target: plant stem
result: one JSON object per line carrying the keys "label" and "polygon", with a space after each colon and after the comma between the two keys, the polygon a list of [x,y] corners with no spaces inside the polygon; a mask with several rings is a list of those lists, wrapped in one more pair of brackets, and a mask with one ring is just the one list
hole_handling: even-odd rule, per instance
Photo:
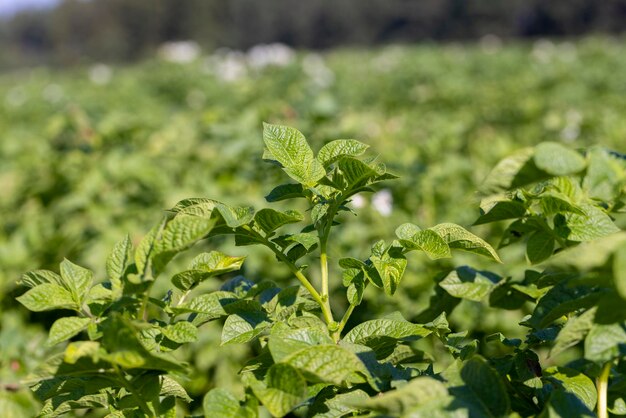
{"label": "plant stem", "polygon": [[607,405],[607,395],[608,381],[612,362],[609,361],[604,365],[600,374],[596,380],[597,391],[598,395],[597,408],[597,414],[598,418],[608,418]]}
{"label": "plant stem", "polygon": [[351,304],[346,311],[344,315],[339,324],[339,326],[336,332],[337,336],[341,336],[340,335],[344,328],[347,322],[354,310],[356,306],[356,305]]}

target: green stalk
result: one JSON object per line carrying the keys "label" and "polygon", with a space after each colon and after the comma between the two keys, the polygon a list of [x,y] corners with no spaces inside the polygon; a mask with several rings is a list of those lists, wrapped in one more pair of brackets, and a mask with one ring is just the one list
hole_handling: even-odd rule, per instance
{"label": "green stalk", "polygon": [[598,418],[608,418],[607,403],[607,393],[608,383],[610,372],[612,362],[609,361],[604,365],[600,374],[596,380],[597,391],[598,395],[597,408],[597,414]]}
{"label": "green stalk", "polygon": [[339,337],[344,328],[347,322],[354,310],[356,306],[351,304],[346,311],[344,315],[339,324],[338,328],[336,332]]}

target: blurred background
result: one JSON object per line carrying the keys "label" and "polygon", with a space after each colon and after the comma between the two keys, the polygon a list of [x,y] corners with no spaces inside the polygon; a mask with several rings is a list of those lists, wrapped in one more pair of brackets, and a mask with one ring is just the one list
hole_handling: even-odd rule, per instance
{"label": "blurred background", "polygon": [[326,49],[339,46],[367,46],[402,42],[467,40],[492,35],[507,39],[544,36],[569,37],[600,33],[619,34],[626,25],[626,3],[622,0],[563,0],[549,1],[424,0],[420,1],[400,0],[313,0],[303,3],[290,0],[180,0],[1,0],[0,65],[11,68],[27,64],[66,65],[92,61],[128,62],[150,57],[164,41],[192,40],[207,50],[223,47],[246,49],[258,44],[278,42],[297,48]]}
{"label": "blurred background", "polygon": [[[352,202],[359,217],[346,217],[331,245],[342,255],[365,258],[375,240],[392,238],[395,227],[407,221],[426,227],[446,221],[469,227],[479,214],[477,189],[491,168],[511,152],[549,139],[577,148],[598,144],[625,153],[626,145],[626,0],[487,1],[483,0],[309,0],[305,2],[269,0],[0,0],[0,417],[32,417],[38,409],[38,403],[20,383],[42,360],[60,348],[45,348],[45,330],[56,318],[54,313],[28,314],[13,298],[25,291],[15,283],[24,272],[40,268],[55,270],[65,257],[96,272],[103,280],[105,259],[114,244],[128,232],[136,243],[165,210],[186,197],[209,197],[235,205],[265,206],[264,197],[285,175],[262,161],[261,122],[288,124],[304,132],[315,149],[336,138],[355,138],[367,143],[400,179]],[[416,319],[427,306],[437,273],[465,263],[518,277],[527,267],[523,246],[512,245],[501,252],[507,270],[470,257],[432,262],[423,257],[413,260],[396,296],[390,300],[372,292],[353,317],[355,321],[398,310],[408,319]],[[220,324],[205,327],[199,342],[178,355],[195,366],[193,378],[183,384],[197,400],[216,384],[237,386],[236,373],[250,353],[247,346],[219,350]],[[454,330],[469,329],[477,336],[508,330],[507,337],[522,335],[518,324],[525,310],[496,315],[479,303],[462,302],[450,318]],[[251,253],[243,273],[253,280],[290,277],[264,250],[235,248],[228,240],[205,243],[172,264],[172,270],[184,266],[193,253],[215,249],[238,255]],[[505,225],[470,228],[495,246]],[[332,265],[336,285],[341,287],[338,266]],[[163,292],[168,284],[165,276],[156,292]],[[217,279],[208,286],[220,287]]]}

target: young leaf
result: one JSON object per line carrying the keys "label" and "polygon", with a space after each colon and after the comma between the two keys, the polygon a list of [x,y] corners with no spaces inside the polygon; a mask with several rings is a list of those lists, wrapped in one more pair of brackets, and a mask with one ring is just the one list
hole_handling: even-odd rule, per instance
{"label": "young leaf", "polygon": [[391,247],[389,250],[384,252],[381,256],[373,255],[370,258],[371,261],[382,282],[382,286],[386,294],[391,296],[395,293],[406,268],[407,262],[406,258],[398,251],[393,249],[398,249],[398,247]]}
{"label": "young leaf", "polygon": [[327,167],[339,159],[344,156],[350,156],[352,157],[362,155],[369,147],[369,146],[359,141],[352,139],[338,139],[330,142],[324,145],[320,150],[317,157],[323,166]]}
{"label": "young leaf", "polygon": [[350,157],[343,157],[337,164],[338,168],[340,169],[347,184],[345,190],[349,191],[351,190],[355,190],[366,185],[368,181],[376,178],[379,174],[373,168],[361,161]]}
{"label": "young leaf", "polygon": [[64,285],[71,293],[78,306],[81,306],[87,293],[93,284],[93,274],[91,271],[70,262],[69,260],[65,259],[60,265],[60,272]]}
{"label": "young leaf", "polygon": [[577,173],[581,171],[585,168],[586,164],[585,158],[577,152],[555,142],[543,142],[535,147],[534,161],[538,168],[554,176],[564,176]]}
{"label": "young leaf", "polygon": [[121,279],[127,266],[130,264],[132,257],[132,245],[129,234],[127,235],[115,245],[113,250],[107,259],[106,266],[107,275],[111,283],[114,290],[119,293],[121,290]]}
{"label": "young leaf", "polygon": [[80,309],[72,295],[68,290],[58,285],[50,283],[44,283],[31,289],[16,299],[28,309],[37,312],[58,309]]}
{"label": "young leaf", "polygon": [[63,317],[54,322],[50,329],[48,339],[46,343],[49,346],[53,346],[70,338],[76,335],[87,327],[91,320],[90,318],[76,317]]}
{"label": "young leaf", "polygon": [[308,187],[314,186],[318,180],[325,176],[326,172],[323,166],[315,157],[303,134],[297,130],[289,127],[263,123],[263,137],[265,145],[271,157],[282,165],[286,173],[295,180]]}
{"label": "young leaf", "polygon": [[152,262],[152,266],[156,276],[175,255],[189,247],[199,240],[206,236],[212,230],[215,220],[195,216],[185,215],[178,215],[174,219],[167,223],[159,237],[155,239],[151,255]]}
{"label": "young leaf", "polygon": [[47,270],[35,270],[23,274],[21,278],[18,282],[19,285],[23,285],[32,288],[42,284],[47,283],[56,284],[60,286],[64,286],[62,277],[57,274],[51,271]]}
{"label": "young leaf", "polygon": [[495,250],[486,242],[458,225],[450,223],[443,223],[430,228],[443,238],[450,248],[463,250],[487,257],[501,263],[501,261]]}

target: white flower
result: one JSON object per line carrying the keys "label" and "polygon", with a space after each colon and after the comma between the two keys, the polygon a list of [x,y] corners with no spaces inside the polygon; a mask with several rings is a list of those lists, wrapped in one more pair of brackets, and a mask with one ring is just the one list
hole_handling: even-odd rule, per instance
{"label": "white flower", "polygon": [[391,215],[393,208],[393,198],[390,189],[383,189],[376,193],[372,197],[372,204],[375,210],[376,210],[383,216],[387,217]]}
{"label": "white flower", "polygon": [[192,62],[198,58],[200,54],[200,47],[195,41],[178,41],[176,42],[168,42],[163,44],[159,47],[158,54],[163,60],[171,62],[183,64]]}
{"label": "white flower", "polygon": [[306,55],[302,61],[302,65],[304,73],[309,76],[314,83],[323,88],[331,85],[334,81],[334,74],[326,65],[322,57],[318,54],[311,53]]}
{"label": "white flower", "polygon": [[52,83],[47,85],[42,92],[42,97],[50,103],[57,103],[63,98],[64,94],[62,87],[60,85]]}
{"label": "white flower", "polygon": [[91,82],[97,85],[104,85],[108,84],[111,80],[112,76],[112,68],[105,64],[94,64],[89,70],[89,78]]}
{"label": "white flower", "polygon": [[364,208],[367,203],[366,199],[361,195],[359,194],[355,194],[351,199],[351,203],[354,208],[357,209]]}
{"label": "white flower", "polygon": [[247,54],[247,61],[251,68],[262,69],[269,66],[274,66],[283,67],[292,63],[295,57],[295,52],[289,47],[283,44],[277,43],[265,45],[262,44],[252,47]]}
{"label": "white flower", "polygon": [[246,77],[248,72],[244,54],[239,51],[234,51],[227,49],[219,49],[206,61],[206,66],[207,70],[214,74],[217,78],[227,82],[232,82],[237,81]]}

